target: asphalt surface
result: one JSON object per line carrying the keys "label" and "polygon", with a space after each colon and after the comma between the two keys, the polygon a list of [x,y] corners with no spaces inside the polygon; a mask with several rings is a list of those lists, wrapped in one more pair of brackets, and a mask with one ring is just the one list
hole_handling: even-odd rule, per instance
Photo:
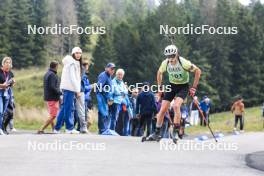
{"label": "asphalt surface", "polygon": [[168,175],[197,176],[263,176],[264,172],[250,167],[246,160],[256,164],[264,163],[264,158],[261,151],[264,151],[264,133],[246,133],[238,135],[233,135],[221,138],[217,144],[212,140],[204,141],[195,141],[191,139],[187,139],[179,141],[178,145],[174,145],[170,140],[163,140],[159,143],[155,142],[150,142],[142,143],[140,138],[90,135],[71,135],[61,134],[57,135],[51,134],[40,135],[32,134],[28,134],[0,136],[0,167],[1,175],[8,176],[37,176],[47,175],[66,176],[71,175],[108,176],[132,176],[145,175],[156,176],[160,175],[164,176]]}

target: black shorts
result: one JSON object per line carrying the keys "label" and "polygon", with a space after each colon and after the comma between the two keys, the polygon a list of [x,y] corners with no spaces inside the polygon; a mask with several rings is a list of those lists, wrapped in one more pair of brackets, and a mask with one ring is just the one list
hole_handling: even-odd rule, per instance
{"label": "black shorts", "polygon": [[187,84],[178,84],[180,85],[170,83],[171,87],[171,91],[169,92],[165,92],[164,99],[162,100],[166,100],[171,102],[175,97],[179,97],[183,99],[183,100],[187,97],[189,90],[189,86],[188,82]]}

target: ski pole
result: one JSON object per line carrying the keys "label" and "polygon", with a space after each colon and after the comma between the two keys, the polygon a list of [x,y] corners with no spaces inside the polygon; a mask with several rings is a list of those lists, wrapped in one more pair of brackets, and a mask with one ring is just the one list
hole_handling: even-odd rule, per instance
{"label": "ski pole", "polygon": [[207,125],[212,135],[216,142],[218,142],[209,124],[206,120],[206,119],[203,113],[196,100],[194,100],[194,104],[195,104],[199,112],[203,119],[206,124],[206,127]]}

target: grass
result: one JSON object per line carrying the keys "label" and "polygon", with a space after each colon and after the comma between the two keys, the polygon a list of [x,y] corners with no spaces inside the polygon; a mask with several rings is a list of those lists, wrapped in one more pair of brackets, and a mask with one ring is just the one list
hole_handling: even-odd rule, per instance
{"label": "grass", "polygon": [[[212,114],[210,116],[210,122],[211,120],[210,127],[211,127],[213,131],[218,132],[228,133],[232,131],[234,127],[234,115],[229,112],[224,112],[220,113]],[[245,112],[245,119],[244,117],[245,123],[244,130],[247,131],[262,131],[264,130],[263,125],[263,119],[261,116],[262,111],[261,107],[254,107],[252,108],[247,108]],[[191,127],[186,129],[186,132],[192,134],[209,133],[209,131],[207,127],[195,126],[196,127]]]}
{"label": "grass", "polygon": [[[36,130],[40,128],[43,123],[47,118],[47,113],[45,110],[37,109],[27,109],[23,108],[19,110],[19,107],[17,111],[17,116],[15,122],[15,127],[19,129]],[[211,121],[210,125],[214,132],[219,132],[228,133],[232,131],[234,123],[234,119],[233,115],[229,112],[223,112],[221,113],[211,114],[210,119],[212,120]],[[261,112],[262,112],[260,107],[255,107],[253,108],[247,108],[246,110],[245,121],[245,131],[249,132],[249,131],[253,132],[258,131],[263,131],[263,119],[261,116]],[[195,135],[200,134],[209,133],[209,131],[207,127],[206,127],[195,126],[193,127],[186,128],[186,133]],[[96,132],[98,131],[97,124],[97,111],[96,109],[89,113],[92,120],[92,124],[89,130],[92,132]],[[19,113],[24,113],[21,117]]]}

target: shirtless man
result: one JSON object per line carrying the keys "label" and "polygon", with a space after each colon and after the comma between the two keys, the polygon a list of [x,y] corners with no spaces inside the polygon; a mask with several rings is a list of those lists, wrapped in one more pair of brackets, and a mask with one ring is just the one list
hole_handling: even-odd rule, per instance
{"label": "shirtless man", "polygon": [[243,100],[240,96],[237,101],[232,105],[231,112],[235,114],[235,120],[234,131],[238,130],[237,129],[237,125],[239,119],[240,122],[240,131],[243,132],[244,122],[244,105]]}

